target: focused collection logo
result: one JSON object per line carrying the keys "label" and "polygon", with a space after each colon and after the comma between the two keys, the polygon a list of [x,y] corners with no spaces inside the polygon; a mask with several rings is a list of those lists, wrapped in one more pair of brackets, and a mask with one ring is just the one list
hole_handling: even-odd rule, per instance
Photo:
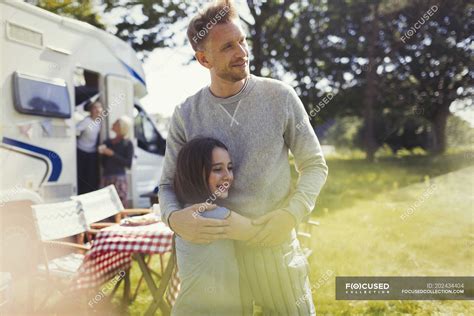
{"label": "focused collection logo", "polygon": [[365,282],[365,283],[350,282],[346,282],[345,285],[346,294],[381,294],[390,293],[390,284],[388,283]]}
{"label": "focused collection logo", "polygon": [[474,299],[474,277],[458,276],[459,277],[443,276],[434,277],[422,276],[355,276],[350,277],[346,276],[336,276],[336,300],[470,300]]}

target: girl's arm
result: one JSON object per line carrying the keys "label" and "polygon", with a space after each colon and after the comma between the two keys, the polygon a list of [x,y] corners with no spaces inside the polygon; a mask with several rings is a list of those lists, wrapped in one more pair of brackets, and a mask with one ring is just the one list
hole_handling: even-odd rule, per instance
{"label": "girl's arm", "polygon": [[243,216],[233,211],[232,211],[227,219],[230,224],[228,232],[229,239],[245,241],[248,240],[257,234],[261,227],[262,226],[253,225],[250,219]]}

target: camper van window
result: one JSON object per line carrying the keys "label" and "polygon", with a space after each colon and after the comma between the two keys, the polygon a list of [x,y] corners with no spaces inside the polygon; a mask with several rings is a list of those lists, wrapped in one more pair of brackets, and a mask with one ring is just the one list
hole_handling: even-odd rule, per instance
{"label": "camper van window", "polygon": [[47,80],[33,77],[22,74],[16,73],[14,75],[14,87],[15,107],[18,112],[28,114],[52,117],[69,118],[71,117],[71,107],[69,95],[66,83],[64,80]]}
{"label": "camper van window", "polygon": [[166,144],[165,140],[161,136],[156,129],[150,119],[145,112],[135,109],[135,135],[137,139],[138,146],[142,149],[149,152],[158,154],[163,155],[165,150]]}

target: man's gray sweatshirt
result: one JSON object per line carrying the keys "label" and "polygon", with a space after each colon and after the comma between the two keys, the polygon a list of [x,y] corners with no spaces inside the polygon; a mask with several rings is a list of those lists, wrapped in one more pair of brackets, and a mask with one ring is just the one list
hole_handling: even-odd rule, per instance
{"label": "man's gray sweatshirt", "polygon": [[[328,170],[319,142],[310,123],[309,118],[301,101],[292,87],[280,81],[250,75],[241,91],[236,95],[226,98],[215,97],[210,91],[209,87],[205,87],[184,101],[173,113],[167,140],[164,166],[159,188],[159,198],[163,222],[168,223],[169,216],[172,212],[183,208],[178,201],[173,188],[173,181],[178,153],[185,143],[198,136],[213,137],[224,143],[228,148],[233,165],[234,181],[230,189],[228,198],[217,203],[250,218],[255,218],[277,209],[281,208],[291,213],[298,223],[313,210],[317,197],[327,178]],[[297,183],[292,188],[289,158],[289,150],[293,154],[299,177]]]}

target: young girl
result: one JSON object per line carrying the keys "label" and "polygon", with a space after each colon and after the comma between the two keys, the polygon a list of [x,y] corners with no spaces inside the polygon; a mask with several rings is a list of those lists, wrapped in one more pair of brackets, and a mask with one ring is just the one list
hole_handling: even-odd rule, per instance
{"label": "young girl", "polygon": [[[218,240],[208,244],[195,244],[176,236],[176,246],[178,270],[181,281],[181,290],[172,311],[172,315],[243,315],[239,284],[239,272],[234,250],[233,240]],[[195,138],[184,145],[178,154],[174,185],[175,191],[179,201],[186,207],[193,204],[212,201],[219,206],[219,200],[227,198],[233,180],[232,163],[226,146],[218,140],[211,138]],[[220,219],[227,218],[231,223],[230,227],[236,227],[231,235],[238,240],[246,240],[257,234],[258,228],[252,225],[250,220],[223,207],[219,207],[214,210],[197,213],[196,216],[201,216]],[[231,225],[238,222],[240,225]]]}

